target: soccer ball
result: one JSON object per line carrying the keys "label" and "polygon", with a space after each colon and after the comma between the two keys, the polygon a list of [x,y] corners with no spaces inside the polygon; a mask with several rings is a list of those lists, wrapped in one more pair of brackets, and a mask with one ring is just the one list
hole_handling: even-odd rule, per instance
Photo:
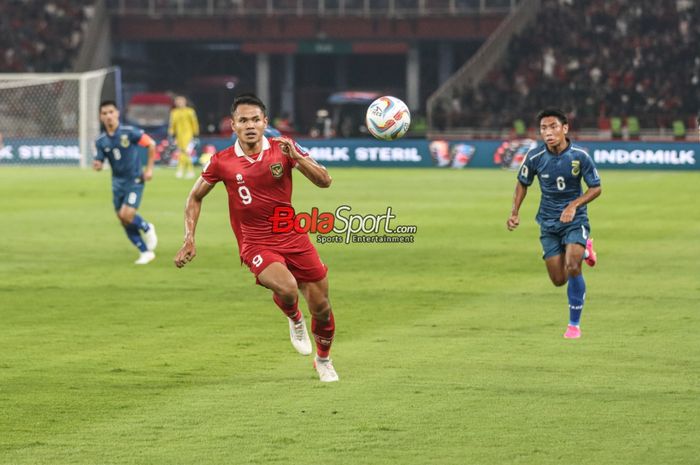
{"label": "soccer ball", "polygon": [[368,130],[375,138],[385,140],[393,140],[402,137],[408,131],[410,124],[410,112],[404,101],[392,96],[384,96],[375,100],[368,108],[366,115],[366,125]]}

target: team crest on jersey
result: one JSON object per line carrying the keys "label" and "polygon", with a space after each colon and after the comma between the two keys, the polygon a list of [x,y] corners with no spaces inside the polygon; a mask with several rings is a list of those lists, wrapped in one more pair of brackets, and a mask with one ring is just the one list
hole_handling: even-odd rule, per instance
{"label": "team crest on jersey", "polygon": [[129,146],[129,142],[128,135],[122,133],[120,141],[120,145],[125,148]]}
{"label": "team crest on jersey", "polygon": [[574,160],[570,163],[572,164],[572,169],[571,171],[572,175],[577,176],[580,174],[580,161],[578,160]]}
{"label": "team crest on jersey", "polygon": [[273,176],[273,177],[278,178],[282,177],[283,173],[283,167],[281,163],[275,163],[271,165],[270,166],[270,170]]}

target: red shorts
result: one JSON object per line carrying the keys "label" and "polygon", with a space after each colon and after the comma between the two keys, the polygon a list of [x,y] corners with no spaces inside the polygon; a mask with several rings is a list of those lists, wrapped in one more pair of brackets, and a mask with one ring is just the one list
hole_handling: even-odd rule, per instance
{"label": "red shorts", "polygon": [[279,262],[285,265],[298,282],[316,282],[321,280],[327,276],[328,267],[321,260],[314,246],[309,244],[309,248],[300,252],[287,252],[264,248],[264,247],[252,249],[247,255],[243,257],[243,261],[249,268],[253,274],[257,277],[266,267],[275,262]]}

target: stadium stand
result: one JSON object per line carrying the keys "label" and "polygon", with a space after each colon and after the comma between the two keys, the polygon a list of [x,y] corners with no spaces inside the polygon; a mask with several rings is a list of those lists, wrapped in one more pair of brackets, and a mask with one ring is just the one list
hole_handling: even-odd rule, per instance
{"label": "stadium stand", "polygon": [[700,39],[700,5],[692,0],[642,0],[636,1],[614,0],[545,0],[534,21],[510,41],[505,59],[477,83],[464,79],[453,84],[450,98],[440,98],[433,108],[432,129],[448,131],[463,128],[510,128],[518,118],[531,123],[533,114],[540,108],[553,105],[569,110],[577,128],[611,129],[611,119],[616,131],[627,124],[635,133],[641,128],[671,128],[674,121],[690,121],[697,110],[697,103],[700,99],[700,56],[696,53]]}
{"label": "stadium stand", "polygon": [[87,24],[92,15],[94,0],[52,0],[48,1],[34,0],[8,0],[0,2],[0,72],[60,72],[69,70],[79,50]]}

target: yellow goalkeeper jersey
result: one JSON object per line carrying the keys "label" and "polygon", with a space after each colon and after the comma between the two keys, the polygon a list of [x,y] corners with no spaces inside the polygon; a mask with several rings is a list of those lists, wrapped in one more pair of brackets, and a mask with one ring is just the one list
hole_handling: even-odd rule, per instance
{"label": "yellow goalkeeper jersey", "polygon": [[177,144],[181,149],[186,149],[193,138],[199,135],[199,126],[197,117],[195,111],[189,107],[185,107],[181,108],[173,108],[170,113],[169,134],[175,136]]}

